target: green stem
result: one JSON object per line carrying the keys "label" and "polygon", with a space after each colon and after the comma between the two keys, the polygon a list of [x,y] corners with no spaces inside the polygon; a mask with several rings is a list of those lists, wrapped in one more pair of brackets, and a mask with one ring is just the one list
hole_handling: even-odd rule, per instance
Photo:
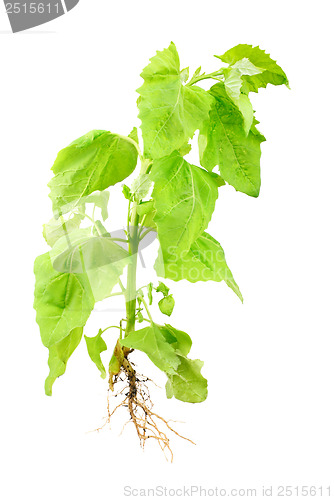
{"label": "green stem", "polygon": [[190,86],[202,80],[213,78],[211,79],[218,79],[214,77],[221,76],[224,74],[223,72],[225,68],[221,68],[221,69],[215,72],[207,74],[203,73],[202,75],[193,76],[190,81],[186,84],[186,86]]}

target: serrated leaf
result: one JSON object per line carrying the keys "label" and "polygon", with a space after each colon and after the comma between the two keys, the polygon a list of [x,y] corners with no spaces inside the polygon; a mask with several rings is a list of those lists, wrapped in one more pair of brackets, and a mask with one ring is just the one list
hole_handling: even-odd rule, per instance
{"label": "serrated leaf", "polygon": [[250,75],[245,74],[242,78],[245,83],[245,91],[250,91],[257,92],[259,88],[266,87],[268,83],[275,85],[280,85],[284,84],[288,86],[288,80],[286,75],[280,66],[266,53],[258,47],[254,47],[246,44],[240,44],[227,51],[221,56],[216,56],[222,61],[231,65],[239,64],[245,57],[255,66],[264,70],[262,73]]}
{"label": "serrated leaf", "polygon": [[44,345],[49,348],[53,345],[59,342],[69,335],[71,331],[76,328],[84,326],[90,314],[94,307],[94,299],[87,276],[83,274],[71,274],[61,273],[55,270],[52,265],[49,252],[36,258],[34,269],[36,279],[34,307],[36,311],[36,320],[40,328],[41,338]]}
{"label": "serrated leaf", "polygon": [[110,132],[99,130],[95,130],[78,139],[59,152],[52,169],[55,175],[48,184],[51,190],[50,197],[53,203],[53,209],[56,214],[65,213],[80,203],[83,198],[98,190],[102,191],[123,180],[131,174],[136,166],[138,153],[136,147],[128,140]]}
{"label": "serrated leaf", "polygon": [[141,174],[134,180],[131,186],[131,192],[133,196],[135,201],[139,202],[148,195],[149,192],[152,184],[152,180],[150,179],[149,175],[145,174]]}
{"label": "serrated leaf", "polygon": [[98,191],[88,196],[83,199],[84,204],[89,203],[93,203],[93,204],[101,209],[101,214],[104,221],[108,218],[108,204],[110,196],[110,192],[105,190],[106,191]]}
{"label": "serrated leaf", "polygon": [[220,244],[209,234],[204,232],[191,246],[190,251],[179,260],[164,260],[160,250],[154,267],[159,276],[177,281],[184,279],[191,282],[206,281],[210,280],[219,282],[224,280],[229,287],[234,291],[241,301],[243,301],[242,295],[226,262],[224,252]]}
{"label": "serrated leaf", "polygon": [[49,349],[49,356],[48,363],[50,372],[45,382],[45,394],[52,397],[52,388],[54,383],[57,378],[65,373],[68,360],[75,350],[79,344],[81,340],[83,332],[83,327],[79,328],[76,328],[71,331],[68,336],[59,342],[52,345]]}
{"label": "serrated leaf", "polygon": [[141,95],[138,103],[139,111],[139,117],[142,122],[141,126],[144,143],[144,154],[153,159],[167,155],[180,148],[189,140],[207,117],[211,106],[211,96],[200,87],[183,85],[183,80],[187,74],[181,73],[179,57],[175,46],[172,42],[168,48],[157,52],[157,55],[150,59],[150,63],[143,71],[141,75],[145,82],[137,91]]}
{"label": "serrated leaf", "polygon": [[261,152],[260,145],[264,138],[261,134],[256,135],[252,126],[247,136],[245,132],[243,118],[238,108],[231,100],[227,94],[223,83],[218,83],[209,90],[215,99],[215,104],[210,113],[210,118],[203,126],[200,132],[199,143],[201,165],[210,171],[218,164],[221,176],[237,190],[254,197],[259,195],[261,181],[260,176],[260,160]]}
{"label": "serrated leaf", "polygon": [[166,394],[169,399],[173,397],[184,402],[196,403],[203,402],[207,397],[207,380],[200,374],[204,363],[200,360],[191,360],[179,354],[180,363],[177,370],[177,373],[168,375],[168,381],[166,384]]}
{"label": "serrated leaf", "polygon": [[162,313],[168,316],[171,316],[172,313],[175,305],[175,301],[172,295],[168,295],[168,296],[162,298],[158,303],[159,308]]}
{"label": "serrated leaf", "polygon": [[156,213],[154,217],[161,246],[165,258],[170,255],[180,256],[182,252],[188,251],[191,245],[207,227],[212,215],[218,195],[218,187],[216,182],[208,172],[185,161],[178,152],[174,152],[170,156],[154,161],[150,175],[154,183],[154,189],[152,195],[155,205]]}
{"label": "serrated leaf", "polygon": [[121,345],[130,348],[137,349],[146,353],[153,363],[160,369],[166,373],[174,373],[177,367],[180,362],[179,358],[174,349],[166,339],[166,335],[169,335],[174,343],[176,340],[169,331],[165,331],[163,327],[152,322],[152,325],[137,331],[133,331],[126,337],[120,341]]}
{"label": "serrated leaf", "polygon": [[73,214],[67,221],[62,218],[55,219],[54,217],[47,223],[43,225],[43,236],[48,245],[52,247],[56,242],[60,238],[71,232],[76,229],[78,229],[83,218],[82,214]]}
{"label": "serrated leaf", "polygon": [[106,372],[105,368],[101,359],[101,353],[107,350],[107,346],[105,342],[101,336],[103,332],[100,328],[98,334],[94,337],[88,337],[85,335],[85,339],[89,356],[99,370],[102,378],[106,378]]}

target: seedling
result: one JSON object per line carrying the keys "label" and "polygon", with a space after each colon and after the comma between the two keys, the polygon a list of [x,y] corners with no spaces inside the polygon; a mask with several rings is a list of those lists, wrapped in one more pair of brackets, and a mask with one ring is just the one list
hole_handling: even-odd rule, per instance
{"label": "seedling", "polygon": [[[82,339],[84,327],[97,302],[116,295],[124,295],[126,316],[117,323],[99,330],[96,336],[85,336],[89,356],[105,379],[108,375],[110,392],[121,386],[122,401],[112,411],[108,409],[108,422],[117,408],[126,406],[143,447],[148,438],[154,438],[164,450],[171,451],[168,430],[175,432],[168,422],[153,411],[147,388],[147,378],[138,374],[131,355],[134,350],[141,350],[167,376],[166,395],[188,403],[199,403],[207,398],[207,381],[201,373],[203,362],[189,357],[192,341],[188,334],[169,324],[158,324],[151,316],[150,305],[157,300],[161,313],[170,317],[175,306],[174,298],[164,280],[224,281],[242,301],[242,295],[226,262],[223,249],[218,241],[206,231],[214,210],[219,192],[227,182],[236,190],[257,198],[260,190],[260,145],[265,139],[258,129],[249,95],[270,84],[288,86],[287,76],[271,57],[258,47],[238,45],[217,58],[223,66],[209,74],[203,73],[199,67],[189,79],[189,68],[181,70],[177,49],[172,42],[168,48],[156,54],[142,73],[143,83],[139,90],[138,104],[143,145],[141,149],[136,128],[127,136],[100,130],[90,132],[60,151],[52,168],[54,175],[49,184],[54,216],[44,227],[43,236],[52,249],[35,260],[36,285],[34,305],[43,343],[49,350],[49,374],[45,383],[45,393],[51,397],[53,382],[65,372],[66,364]],[[143,239],[155,233],[159,242],[159,251],[154,267],[160,280],[137,287],[137,259]],[[122,190],[128,207],[124,231],[107,230],[105,226],[110,186]],[[100,356],[107,348],[104,338],[116,333],[116,342],[107,371]],[[190,163],[186,159],[191,147],[189,141],[198,129],[199,167]],[[139,162],[139,174],[130,187],[122,183],[136,168]],[[205,79],[213,80],[213,86],[207,91],[197,85]],[[124,224],[114,216],[113,220],[120,228]],[[96,207],[100,210],[101,218],[96,218]],[[126,271],[126,283],[121,282]]]}

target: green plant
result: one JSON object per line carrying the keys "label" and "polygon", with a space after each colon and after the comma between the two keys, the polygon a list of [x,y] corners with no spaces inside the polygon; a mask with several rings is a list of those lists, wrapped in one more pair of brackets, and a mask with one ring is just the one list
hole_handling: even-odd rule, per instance
{"label": "green plant", "polygon": [[[45,385],[45,393],[51,396],[54,380],[65,372],[67,361],[82,339],[84,326],[96,302],[115,295],[125,295],[126,317],[117,325],[109,326],[92,337],[85,336],[89,355],[104,379],[107,374],[100,355],[108,348],[103,338],[109,327],[118,329],[118,337],[109,365],[109,387],[112,391],[121,379],[129,388],[120,406],[127,406],[142,445],[148,437],[155,437],[163,448],[170,445],[166,434],[159,430],[157,422],[162,421],[172,430],[167,422],[154,413],[147,400],[144,378],[137,374],[128,356],[136,349],[144,352],[157,367],[167,375],[166,397],[192,403],[203,402],[207,396],[207,382],[201,373],[203,362],[188,357],[192,342],[188,334],[168,324],[161,325],[153,321],[149,307],[157,293],[161,312],[170,317],[174,307],[174,299],[168,287],[161,280],[157,286],[150,283],[138,288],[136,280],[137,259],[140,242],[151,232],[156,231],[160,246],[155,268],[158,276],[176,281],[225,281],[242,301],[242,296],[225,259],[223,248],[206,230],[213,213],[219,190],[227,183],[247,195],[258,197],[260,188],[260,145],[265,139],[258,129],[249,95],[270,83],[274,85],[289,84],[285,72],[263,51],[248,45],[238,45],[217,58],[225,65],[213,73],[204,74],[199,67],[189,80],[189,68],[181,70],[176,46],[172,42],[169,47],[155,55],[141,75],[145,83],[138,89],[138,104],[143,143],[143,153],[140,148],[136,128],[127,137],[98,129],[92,131],[60,151],[52,168],[54,175],[49,184],[54,216],[44,227],[43,235],[52,249],[35,260],[36,287],[34,305],[43,343],[49,350],[49,373]],[[105,229],[110,186],[118,185],[135,170],[139,158],[141,171],[130,187],[122,184],[122,191],[129,206],[125,232],[116,236]],[[184,158],[191,149],[189,141],[198,129],[199,160],[201,167],[192,165]],[[216,83],[207,91],[195,84],[207,78]],[[95,207],[100,207],[102,221],[95,218]],[[123,285],[121,277],[126,267],[127,283]],[[87,206],[94,206],[90,216]],[[212,171],[218,165],[219,173]]]}

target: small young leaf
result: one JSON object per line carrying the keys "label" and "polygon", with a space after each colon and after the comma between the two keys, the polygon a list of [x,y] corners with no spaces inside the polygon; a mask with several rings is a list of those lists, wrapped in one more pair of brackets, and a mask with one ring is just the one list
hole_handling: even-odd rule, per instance
{"label": "small young leaf", "polygon": [[159,281],[159,284],[157,288],[156,287],[156,292],[160,292],[163,293],[164,297],[168,296],[169,292],[170,289],[166,286],[163,282]]}
{"label": "small young leaf", "polygon": [[122,188],[122,192],[124,196],[127,200],[130,200],[131,198],[131,192],[130,188],[126,185],[124,184]]}
{"label": "small young leaf", "polygon": [[81,341],[83,330],[84,329],[79,327],[72,330],[69,335],[59,342],[52,345],[49,349],[49,356],[48,363],[50,372],[45,382],[45,394],[48,396],[52,396],[52,388],[54,383],[57,378],[65,373],[68,360]]}
{"label": "small young leaf", "polygon": [[160,311],[164,314],[168,316],[171,316],[172,313],[175,305],[175,301],[172,295],[168,295],[168,296],[162,298],[158,303]]}
{"label": "small young leaf", "polygon": [[153,288],[153,284],[150,282],[147,288],[148,297],[149,301],[149,305],[152,305],[153,301],[153,293],[152,295]]}
{"label": "small young leaf", "polygon": [[150,179],[149,175],[145,174],[140,174],[134,181],[131,186],[131,192],[135,200],[135,201],[139,202],[148,195],[150,189],[152,184],[152,180]]}
{"label": "small young leaf", "polygon": [[50,197],[53,203],[53,209],[55,213],[65,213],[81,203],[83,198],[98,190],[102,191],[128,177],[136,167],[138,153],[136,147],[129,141],[115,134],[101,130],[95,130],[78,139],[64,149],[60,151],[52,168],[55,175],[48,184],[51,190]]}
{"label": "small young leaf", "polygon": [[44,345],[49,348],[53,345],[59,342],[69,335],[71,331],[76,328],[84,326],[90,314],[94,307],[94,299],[88,279],[85,274],[71,274],[61,273],[55,270],[52,265],[49,252],[36,258],[34,269],[36,279],[34,307],[36,311],[36,320],[40,328],[41,338]]}
{"label": "small young leaf", "polygon": [[137,212],[139,216],[142,216],[148,214],[154,207],[154,201],[152,200],[148,200],[150,201],[141,202],[141,203],[137,205]]}
{"label": "small young leaf", "polygon": [[99,370],[101,374],[101,378],[106,378],[106,371],[101,359],[101,353],[107,350],[107,346],[105,342],[101,336],[103,332],[100,328],[98,334],[94,337],[90,337],[84,336],[86,342],[88,353],[91,359],[95,364]]}
{"label": "small young leaf", "polygon": [[192,148],[191,144],[186,143],[178,149],[178,151],[181,156],[185,156],[190,153],[190,152]]}

